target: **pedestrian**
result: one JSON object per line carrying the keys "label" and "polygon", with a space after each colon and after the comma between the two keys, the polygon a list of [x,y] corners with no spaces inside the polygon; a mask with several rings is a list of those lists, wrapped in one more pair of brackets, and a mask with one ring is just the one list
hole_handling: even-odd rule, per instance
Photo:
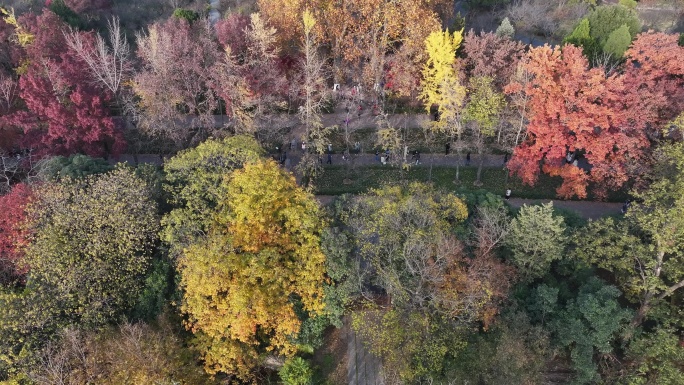
{"label": "pedestrian", "polygon": [[451,146],[450,142],[447,142],[445,145],[445,155],[448,155],[450,151]]}
{"label": "pedestrian", "polygon": [[466,166],[470,166],[471,158],[471,154],[469,151],[466,156]]}
{"label": "pedestrian", "polygon": [[505,200],[508,201],[510,199],[512,192],[510,188],[507,188],[505,194]]}
{"label": "pedestrian", "polygon": [[290,145],[290,150],[293,151],[295,150],[296,146],[297,142],[296,144],[296,139],[294,138],[292,138]]}
{"label": "pedestrian", "polygon": [[379,153],[380,154],[379,150],[376,150],[375,155],[375,159],[376,161],[380,161],[380,157]]}
{"label": "pedestrian", "polygon": [[420,163],[420,154],[418,150],[415,151],[416,162],[415,160],[415,165],[419,165]]}
{"label": "pedestrian", "polygon": [[281,156],[280,162],[284,165],[287,158],[287,154],[288,153],[284,152],[283,153]]}
{"label": "pedestrian", "polygon": [[503,166],[505,167],[507,163],[509,158],[508,157],[508,153],[505,153],[505,155],[503,161]]}
{"label": "pedestrian", "polygon": [[302,145],[301,146],[303,154],[305,151],[306,153],[306,142],[302,141]]}
{"label": "pedestrian", "polygon": [[328,153],[327,160],[327,164],[332,164],[332,154],[330,153]]}
{"label": "pedestrian", "polygon": [[380,160],[382,164],[382,165],[386,165],[386,162],[387,160],[385,156],[381,156],[380,159]]}
{"label": "pedestrian", "polygon": [[328,147],[328,153],[332,153],[332,144],[329,143],[327,147]]}
{"label": "pedestrian", "polygon": [[628,198],[623,205],[621,209],[621,213],[624,214],[626,214],[631,204],[630,200]]}

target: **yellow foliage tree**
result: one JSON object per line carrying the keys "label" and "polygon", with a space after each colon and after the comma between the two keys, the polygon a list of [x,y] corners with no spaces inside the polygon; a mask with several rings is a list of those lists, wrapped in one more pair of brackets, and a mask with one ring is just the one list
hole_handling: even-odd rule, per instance
{"label": "yellow foliage tree", "polygon": [[301,322],[295,313],[294,300],[299,300],[310,314],[320,314],[323,309],[323,284],[325,277],[325,257],[320,248],[320,234],[324,224],[320,218],[318,205],[312,196],[296,185],[294,178],[280,169],[274,161],[247,164],[242,170],[235,171],[225,182],[227,194],[221,205],[212,230],[206,239],[187,248],[180,262],[181,285],[185,293],[182,308],[187,317],[186,326],[197,335],[197,343],[209,373],[225,372],[233,374],[244,380],[253,380],[251,371],[260,364],[260,357],[267,351],[290,356],[297,351],[293,341],[300,331]]}
{"label": "yellow foliage tree", "polygon": [[[461,84],[456,67],[456,53],[463,40],[462,30],[451,33],[447,31],[434,31],[425,40],[426,51],[428,56],[423,72],[422,88],[420,98],[424,103],[425,109],[429,114],[433,107],[437,106],[439,118],[427,127],[430,131],[444,133],[450,138],[460,142],[462,133],[461,114],[466,94],[466,88]],[[456,178],[458,181],[459,169],[457,163]],[[456,145],[456,150],[460,155],[460,145]]]}

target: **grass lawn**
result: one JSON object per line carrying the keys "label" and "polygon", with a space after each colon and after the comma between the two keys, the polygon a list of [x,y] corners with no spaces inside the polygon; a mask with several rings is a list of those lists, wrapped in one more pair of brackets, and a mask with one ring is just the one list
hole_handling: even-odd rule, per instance
{"label": "grass lawn", "polygon": [[[460,182],[457,186],[453,182],[456,170],[454,167],[433,167],[431,180],[429,173],[429,166],[422,166],[412,167],[407,171],[397,167],[377,165],[368,165],[360,166],[355,169],[349,169],[344,165],[335,165],[326,167],[324,172],[316,182],[316,193],[322,195],[339,195],[347,193],[357,194],[365,192],[372,188],[377,188],[385,184],[404,183],[412,181],[432,182],[439,188],[451,191],[464,193],[485,190],[503,196],[507,186],[512,190],[512,196],[517,198],[540,199],[557,199],[556,189],[561,183],[561,177],[551,177],[541,174],[536,185],[532,187],[523,184],[518,177],[509,177],[506,184],[506,171],[500,168],[483,168],[482,179],[483,185],[479,187],[473,185],[476,175],[477,167],[460,167]],[[619,202],[624,201],[627,195],[623,190],[609,194],[608,201]],[[591,194],[587,199],[592,200]]]}

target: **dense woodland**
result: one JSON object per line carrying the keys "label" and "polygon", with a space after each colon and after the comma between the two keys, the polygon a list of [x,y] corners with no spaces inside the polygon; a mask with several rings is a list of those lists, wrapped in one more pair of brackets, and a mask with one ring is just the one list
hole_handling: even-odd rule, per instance
{"label": "dense woodland", "polygon": [[[381,375],[385,384],[684,384],[684,33],[684,5],[681,1],[519,0],[272,0],[211,2],[95,0],[21,0],[0,9],[0,385],[89,384],[345,384],[349,357],[332,348],[344,330],[353,332],[382,364]],[[512,208],[497,192],[460,188],[465,155],[505,154],[507,175],[531,186],[552,176],[558,198],[605,199],[618,190],[631,197],[622,214],[591,221],[547,203]],[[347,159],[380,152],[399,177],[362,193],[340,195],[324,206],[315,197],[318,180],[334,170],[321,160],[334,149]],[[413,169],[428,170],[406,156],[409,148],[444,153],[453,160],[453,187],[445,189],[403,177]],[[139,154],[157,153],[164,164],[138,163]],[[286,164],[283,149],[301,148],[295,164]],[[478,161],[475,186],[489,169]],[[135,165],[116,161],[121,154],[133,155]],[[397,116],[410,117],[415,126],[396,124]],[[325,124],[330,115],[343,117],[343,124]],[[360,149],[360,137],[372,144]]]}

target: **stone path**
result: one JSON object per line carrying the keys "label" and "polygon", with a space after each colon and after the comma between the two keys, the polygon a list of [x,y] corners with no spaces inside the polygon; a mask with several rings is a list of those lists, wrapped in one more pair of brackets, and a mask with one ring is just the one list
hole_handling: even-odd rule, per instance
{"label": "stone path", "polygon": [[348,361],[347,370],[347,381],[349,385],[383,385],[385,384],[382,378],[382,367],[381,360],[368,352],[356,334],[348,325],[344,325],[347,329],[347,357]]}

